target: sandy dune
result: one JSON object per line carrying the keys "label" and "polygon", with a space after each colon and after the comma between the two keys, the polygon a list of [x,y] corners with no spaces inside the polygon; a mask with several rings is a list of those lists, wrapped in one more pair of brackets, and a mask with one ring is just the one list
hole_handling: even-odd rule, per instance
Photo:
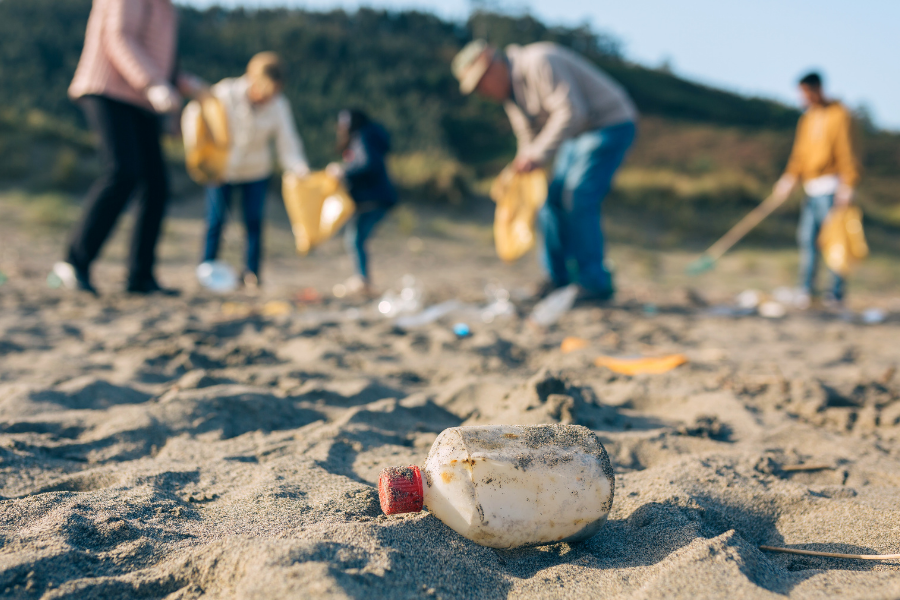
{"label": "sandy dune", "polygon": [[[578,308],[545,334],[530,330],[520,317],[472,326],[474,336],[457,340],[446,321],[404,333],[363,305],[337,300],[295,307],[291,314],[264,316],[266,301],[287,299],[305,284],[326,290],[348,271],[340,247],[333,243],[314,260],[275,257],[264,296],[221,298],[189,289],[186,298],[145,301],[114,293],[117,263],[99,265],[114,281],[100,302],[45,289],[41,269],[53,258],[54,244],[35,245],[17,276],[0,288],[0,595],[11,598],[351,597],[356,598],[723,598],[900,598],[900,561],[867,563],[769,554],[756,548],[761,544],[854,553],[900,553],[900,375],[900,318],[870,327],[815,312],[776,320],[717,317],[676,293],[637,298],[634,289],[653,289],[652,281],[625,283],[621,300],[611,308]],[[489,423],[576,422],[598,431],[617,469],[616,499],[609,524],[588,543],[512,551],[493,551],[463,539],[427,513],[384,517],[373,486],[381,467],[422,462],[436,434],[450,425]],[[388,285],[407,270],[420,276],[431,303],[457,296],[476,303],[487,280],[501,276],[512,290],[534,279],[532,262],[508,268],[497,263],[488,244],[474,248],[435,238],[417,257],[406,257],[402,242],[379,241],[381,254],[400,257],[382,273]],[[596,354],[659,354],[684,351],[692,362],[664,375],[625,377],[592,365]],[[190,247],[182,260],[170,257],[161,271],[166,282],[191,281]],[[569,334],[590,340],[589,348],[563,356],[558,344]],[[819,471],[790,471],[797,464],[820,465]],[[644,311],[647,299],[657,302],[658,311]]]}

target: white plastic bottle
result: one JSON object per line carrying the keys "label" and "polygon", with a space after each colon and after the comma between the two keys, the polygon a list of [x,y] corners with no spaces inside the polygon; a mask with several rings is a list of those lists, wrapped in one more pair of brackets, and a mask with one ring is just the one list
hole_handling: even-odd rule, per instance
{"label": "white plastic bottle", "polygon": [[423,506],[459,534],[482,545],[497,548],[509,548],[585,540],[594,535],[604,524],[612,505],[614,493],[614,473],[605,449],[594,433],[582,426],[557,424],[532,426],[478,426],[450,428],[441,433],[434,443],[423,467],[392,467],[383,470],[379,480],[379,493],[382,510],[387,514],[421,511]]}
{"label": "white plastic bottle", "polygon": [[571,285],[555,290],[535,306],[529,318],[531,322],[541,327],[548,327],[554,324],[567,312],[574,306],[578,293],[578,287],[575,283]]}

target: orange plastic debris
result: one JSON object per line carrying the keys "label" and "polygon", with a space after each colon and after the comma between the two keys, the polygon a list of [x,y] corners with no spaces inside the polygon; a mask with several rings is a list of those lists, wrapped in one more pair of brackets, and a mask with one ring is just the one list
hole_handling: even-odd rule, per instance
{"label": "orange plastic debris", "polygon": [[283,197],[294,235],[297,251],[305,255],[314,247],[332,237],[350,218],[355,211],[355,204],[338,179],[323,171],[319,171],[302,178],[287,172],[283,177]]}
{"label": "orange plastic debris", "polygon": [[523,256],[535,245],[535,219],[537,212],[543,205],[546,199],[548,186],[546,174],[542,169],[524,173],[517,173],[507,168],[497,177],[492,185],[490,195],[496,204],[494,228],[495,245],[499,257],[506,262],[512,262]]}
{"label": "orange plastic debris", "polygon": [[186,131],[192,129],[196,132],[194,136],[184,136],[186,169],[189,175],[198,184],[205,185],[220,182],[223,177],[228,160],[230,142],[227,119],[224,107],[218,99],[210,95],[190,102],[184,116],[195,115],[196,121],[192,128],[184,127]]}
{"label": "orange plastic debris", "polygon": [[859,207],[853,205],[833,208],[829,213],[819,235],[818,242],[825,262],[829,269],[843,276],[848,275],[855,264],[868,256],[869,252],[862,225],[862,213]]}
{"label": "orange plastic debris", "polygon": [[649,374],[659,374],[667,372],[679,366],[688,362],[688,358],[682,354],[676,354],[661,357],[621,358],[606,356],[599,356],[595,361],[596,366],[605,367],[617,373],[628,375]]}
{"label": "orange plastic debris", "polygon": [[589,343],[587,340],[576,337],[566,337],[561,344],[561,352],[565,354],[577,351],[588,347]]}

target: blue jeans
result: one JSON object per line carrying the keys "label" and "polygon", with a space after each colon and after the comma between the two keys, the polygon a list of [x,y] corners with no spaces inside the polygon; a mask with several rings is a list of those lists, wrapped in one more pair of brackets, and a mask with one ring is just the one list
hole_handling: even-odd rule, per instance
{"label": "blue jeans", "polygon": [[[815,197],[807,197],[802,207],[797,233],[797,239],[800,253],[799,272],[799,287],[811,296],[816,294],[816,278],[820,253],[817,242],[823,224],[834,202],[834,195],[826,195]],[[832,271],[832,286],[831,293],[836,300],[842,300],[845,293],[845,279]]]}
{"label": "blue jeans", "polygon": [[348,252],[354,260],[357,272],[363,279],[368,280],[369,276],[368,267],[368,260],[366,248],[366,242],[378,224],[387,214],[391,207],[383,206],[360,213],[356,213],[346,225],[345,234],[345,244]]}
{"label": "blue jeans", "polygon": [[[604,263],[605,244],[601,223],[601,205],[610,188],[614,174],[621,164],[635,137],[636,127],[634,123],[628,122],[583,134],[563,143],[558,152],[546,202],[539,215],[544,241],[543,263],[550,279],[557,286],[566,286],[574,279],[589,292],[611,296],[614,292],[612,277]],[[569,267],[573,261],[577,267],[577,277],[570,276]]]}
{"label": "blue jeans", "polygon": [[269,179],[235,184],[226,184],[206,188],[207,220],[207,232],[203,261],[215,260],[218,254],[221,233],[229,212],[233,191],[239,188],[242,198],[243,217],[247,235],[246,254],[246,270],[259,277],[262,248],[262,225],[265,202]]}

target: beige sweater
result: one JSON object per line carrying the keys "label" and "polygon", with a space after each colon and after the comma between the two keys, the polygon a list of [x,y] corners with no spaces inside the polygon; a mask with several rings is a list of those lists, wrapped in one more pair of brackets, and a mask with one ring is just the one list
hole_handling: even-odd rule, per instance
{"label": "beige sweater", "polygon": [[[249,81],[244,77],[224,79],[211,88],[212,94],[221,101],[226,113],[231,144],[224,180],[228,183],[242,183],[260,180],[273,174],[274,160],[271,148],[273,140],[281,170],[304,175],[309,171],[301,138],[298,134],[289,102],[281,93],[264,105],[254,107],[247,95]],[[191,103],[182,115],[182,130],[186,140],[195,135],[194,128],[196,123],[199,106]]]}
{"label": "beige sweater", "polygon": [[177,23],[176,10],[170,0],[94,0],[88,22],[82,54],[69,90],[70,97],[76,99],[86,95],[99,95],[122,101],[149,110],[153,109],[144,94],[149,85],[165,83],[171,80],[175,65]]}
{"label": "beige sweater", "polygon": [[518,155],[535,161],[540,164],[548,163],[562,143],[585,132],[637,120],[637,111],[624,89],[607,75],[585,59],[571,51],[553,43],[542,42],[524,46],[511,45],[505,51],[510,63],[513,98],[504,105],[518,141]]}

